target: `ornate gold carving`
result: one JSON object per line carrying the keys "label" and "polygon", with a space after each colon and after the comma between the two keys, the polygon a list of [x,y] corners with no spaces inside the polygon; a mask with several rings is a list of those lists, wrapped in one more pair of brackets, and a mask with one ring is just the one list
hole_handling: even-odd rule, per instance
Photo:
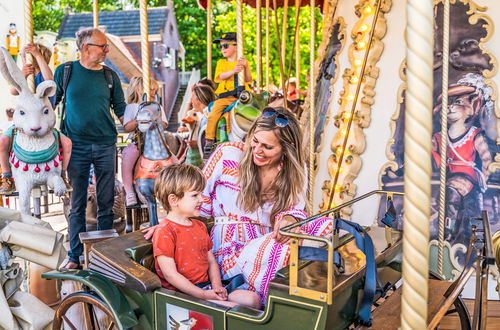
{"label": "ornate gold carving", "polygon": [[[355,195],[356,186],[353,182],[357,176],[362,164],[359,155],[364,151],[366,143],[363,129],[369,126],[371,119],[371,107],[374,103],[375,87],[379,73],[379,69],[376,65],[385,47],[381,41],[384,36],[387,28],[384,14],[388,12],[392,4],[391,0],[381,0],[380,4],[375,0],[360,0],[354,9],[356,14],[359,18],[351,32],[351,37],[353,41],[348,50],[350,68],[346,68],[342,76],[344,83],[344,88],[340,95],[338,112],[334,119],[334,124],[339,129],[331,143],[331,149],[333,153],[328,160],[328,167],[331,180],[325,181],[322,188],[323,192],[323,201],[319,207],[323,210],[347,201]],[[347,216],[352,212],[349,208],[343,208],[343,216]],[[338,165],[341,159],[341,166]]]}

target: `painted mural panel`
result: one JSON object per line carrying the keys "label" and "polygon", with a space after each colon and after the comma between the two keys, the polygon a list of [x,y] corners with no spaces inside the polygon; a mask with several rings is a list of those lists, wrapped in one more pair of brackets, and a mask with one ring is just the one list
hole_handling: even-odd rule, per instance
{"label": "painted mural panel", "polygon": [[[491,36],[493,26],[489,17],[482,12],[486,9],[476,6],[473,2],[466,0],[452,1],[451,9],[448,100],[447,119],[448,143],[446,151],[446,185],[445,238],[450,244],[450,248],[460,244],[460,248],[450,249],[458,254],[449,258],[462,260],[463,245],[468,245],[471,228],[471,218],[480,216],[482,210],[488,211],[493,231],[500,229],[499,197],[500,193],[500,167],[498,162],[500,155],[500,148],[498,144],[498,119],[495,113],[495,103],[496,87],[490,79],[497,71],[497,62],[493,55],[486,50],[484,44]],[[431,213],[431,240],[436,240],[438,235],[440,146],[441,140],[441,98],[443,17],[443,5],[437,2],[435,10],[434,88],[433,145],[432,161],[433,165]],[[398,93],[399,107],[393,117],[391,125],[393,136],[387,148],[388,162],[381,171],[381,184],[383,189],[402,191],[404,174],[404,98],[405,82]],[[402,227],[402,211],[398,214],[398,228]],[[396,199],[397,209],[402,210],[402,199]],[[385,200],[381,200],[380,214],[385,211]],[[404,63],[401,72],[401,76],[404,81]]]}

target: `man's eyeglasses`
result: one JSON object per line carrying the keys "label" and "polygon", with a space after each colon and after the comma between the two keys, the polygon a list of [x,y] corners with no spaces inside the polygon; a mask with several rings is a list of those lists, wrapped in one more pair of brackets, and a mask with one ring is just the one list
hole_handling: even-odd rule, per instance
{"label": "man's eyeglasses", "polygon": [[223,43],[222,45],[222,43],[218,45],[218,47],[221,51],[223,49],[227,49],[231,46],[236,44],[228,43]]}
{"label": "man's eyeglasses", "polygon": [[87,45],[99,47],[104,51],[108,50],[109,48],[109,44],[105,44],[99,45],[100,44],[87,43]]}
{"label": "man's eyeglasses", "polygon": [[286,127],[289,123],[289,122],[285,115],[277,113],[274,109],[270,108],[264,109],[264,112],[262,113],[262,117],[265,118],[271,118],[275,116],[275,125],[281,128]]}

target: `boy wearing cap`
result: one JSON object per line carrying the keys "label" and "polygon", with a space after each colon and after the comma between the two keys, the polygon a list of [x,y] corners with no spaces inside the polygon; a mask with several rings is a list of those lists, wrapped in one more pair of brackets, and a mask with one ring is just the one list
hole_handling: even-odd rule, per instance
{"label": "boy wearing cap", "polygon": [[215,39],[213,42],[217,44],[224,58],[217,61],[214,81],[219,84],[215,92],[219,96],[214,102],[210,112],[208,116],[208,120],[205,134],[206,140],[204,156],[208,158],[214,149],[215,145],[217,123],[226,107],[230,105],[237,100],[238,76],[240,72],[244,73],[245,88],[250,91],[249,84],[252,80],[252,77],[248,62],[245,57],[237,58],[236,43],[236,33],[235,32],[224,33],[220,39]]}

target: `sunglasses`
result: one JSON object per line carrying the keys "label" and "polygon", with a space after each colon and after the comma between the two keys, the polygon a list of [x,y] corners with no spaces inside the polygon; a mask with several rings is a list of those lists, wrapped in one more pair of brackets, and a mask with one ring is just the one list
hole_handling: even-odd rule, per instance
{"label": "sunglasses", "polygon": [[100,44],[87,43],[87,45],[99,47],[104,51],[108,50],[109,48],[109,44],[105,44],[99,45]]}
{"label": "sunglasses", "polygon": [[275,125],[281,128],[286,127],[289,123],[289,122],[285,115],[277,113],[275,110],[271,109],[267,109],[262,113],[262,117],[265,118],[270,118],[275,117]]}
{"label": "sunglasses", "polygon": [[236,44],[228,43],[222,43],[218,45],[218,47],[221,51],[223,49],[227,49],[231,46],[235,45]]}

